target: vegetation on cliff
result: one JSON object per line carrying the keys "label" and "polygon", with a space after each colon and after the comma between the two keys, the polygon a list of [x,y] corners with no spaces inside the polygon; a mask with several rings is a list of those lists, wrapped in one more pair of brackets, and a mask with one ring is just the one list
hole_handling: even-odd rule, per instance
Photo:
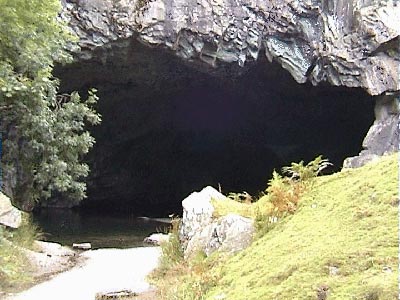
{"label": "vegetation on cliff", "polygon": [[66,26],[60,19],[58,15],[61,8],[59,1],[19,0],[0,0],[0,127],[4,141],[4,154],[2,162],[4,176],[7,183],[7,192],[13,198],[13,202],[26,209],[32,209],[35,201],[46,199],[56,192],[66,193],[77,199],[85,198],[85,183],[81,180],[88,175],[88,166],[81,162],[82,156],[94,145],[94,139],[85,128],[85,124],[97,124],[101,119],[94,109],[97,98],[93,91],[89,92],[87,100],[82,100],[78,94],[58,95],[59,81],[51,75],[55,63],[67,63],[73,59],[66,49],[76,48],[76,38],[70,34]]}
{"label": "vegetation on cliff", "polygon": [[[359,169],[345,169],[336,174],[315,178],[312,183],[301,195],[294,213],[288,214],[273,225],[268,225],[269,220],[264,219],[266,227],[260,226],[260,234],[249,248],[231,257],[219,254],[206,258],[200,254],[198,258],[192,261],[171,262],[170,267],[158,271],[155,275],[155,282],[160,288],[160,298],[165,299],[227,299],[231,300],[256,299],[397,299],[398,295],[398,187],[398,170],[397,155],[386,156]],[[249,216],[267,202],[265,198],[253,204],[235,203],[233,210]],[[221,215],[230,210],[226,206],[221,206],[217,209]]]}

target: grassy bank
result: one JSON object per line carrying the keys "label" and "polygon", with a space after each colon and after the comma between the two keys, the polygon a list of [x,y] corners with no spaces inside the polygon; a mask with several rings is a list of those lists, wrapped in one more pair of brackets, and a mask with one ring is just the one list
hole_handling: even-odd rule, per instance
{"label": "grassy bank", "polygon": [[[363,299],[367,300],[384,299],[397,299],[398,295],[398,168],[397,155],[391,155],[358,169],[344,170],[333,175],[318,177],[313,183],[301,196],[295,213],[284,218],[263,232],[249,248],[234,256],[227,258],[218,256],[206,259],[201,258],[196,262],[182,262],[173,264],[162,272],[162,276],[156,276],[155,281],[162,289],[161,299],[226,299],[230,300],[273,299],[326,299]],[[265,204],[261,200],[253,204],[234,204],[233,210],[252,216]],[[226,206],[218,209],[220,215],[230,210]]]}
{"label": "grassy bank", "polygon": [[25,284],[29,283],[32,279],[28,272],[31,268],[30,262],[22,249],[32,249],[34,240],[40,236],[38,229],[30,220],[29,215],[24,215],[22,225],[16,230],[12,230],[0,229],[0,292],[4,292],[12,290]]}

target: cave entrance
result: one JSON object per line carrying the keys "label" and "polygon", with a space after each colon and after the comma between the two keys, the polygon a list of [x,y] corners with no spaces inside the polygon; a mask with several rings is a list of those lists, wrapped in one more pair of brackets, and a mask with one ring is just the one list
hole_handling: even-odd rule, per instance
{"label": "cave entrance", "polygon": [[192,192],[208,185],[216,187],[220,184],[224,193],[246,191],[254,195],[264,190],[273,170],[289,164],[293,161],[310,160],[320,154],[330,159],[336,169],[340,168],[344,158],[355,155],[360,151],[363,138],[373,121],[373,99],[362,90],[324,85],[314,87],[309,84],[298,85],[288,73],[278,65],[262,59],[243,68],[233,65],[224,65],[217,69],[211,69],[186,62],[161,49],[152,49],[133,41],[127,41],[93,53],[92,59],[71,65],[58,70],[56,75],[61,78],[63,91],[84,90],[96,86],[100,99],[98,109],[102,115],[103,123],[92,130],[97,142],[88,159],[92,171],[88,183],[88,199],[82,202],[82,210],[115,211],[127,212],[131,214],[164,215],[171,213],[179,213],[182,199]]}

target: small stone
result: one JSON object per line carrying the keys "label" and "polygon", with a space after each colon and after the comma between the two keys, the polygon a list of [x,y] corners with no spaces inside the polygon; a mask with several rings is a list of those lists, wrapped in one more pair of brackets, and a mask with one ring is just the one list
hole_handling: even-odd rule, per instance
{"label": "small stone", "polygon": [[154,233],[149,236],[145,238],[143,242],[148,244],[157,245],[161,245],[161,243],[168,241],[170,236],[168,235],[170,234]]}
{"label": "small stone", "polygon": [[317,299],[320,300],[326,300],[328,296],[329,292],[329,286],[325,285],[322,285],[317,288]]}
{"label": "small stone", "polygon": [[117,299],[131,299],[131,297],[135,297],[139,295],[135,292],[128,290],[120,290],[122,291],[103,292],[96,293],[95,298],[95,300]]}
{"label": "small stone", "polygon": [[384,266],[382,270],[384,271],[382,272],[388,273],[392,273],[393,272],[392,268],[388,266]]}
{"label": "small stone", "polygon": [[335,276],[339,275],[339,268],[335,266],[331,266],[327,267],[329,268],[329,275],[331,276]]}
{"label": "small stone", "polygon": [[91,249],[91,244],[89,243],[73,243],[72,247],[76,249],[87,250]]}

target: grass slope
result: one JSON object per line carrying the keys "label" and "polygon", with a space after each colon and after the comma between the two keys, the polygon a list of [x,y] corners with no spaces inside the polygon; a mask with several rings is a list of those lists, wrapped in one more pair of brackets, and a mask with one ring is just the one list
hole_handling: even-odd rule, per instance
{"label": "grass slope", "polygon": [[22,249],[24,248],[32,250],[34,241],[41,236],[41,234],[37,226],[31,222],[30,217],[26,214],[24,214],[21,226],[16,230],[9,230],[3,229],[0,225],[0,299],[2,299],[2,294],[6,292],[14,292],[28,284],[33,280],[30,273],[32,266],[28,258]]}
{"label": "grass slope", "polygon": [[329,289],[328,299],[397,299],[398,295],[398,182],[398,155],[391,155],[358,169],[344,170],[342,172],[317,178],[314,187],[302,197],[299,210],[293,215],[280,222],[264,236],[253,243],[249,248],[227,260],[221,267],[211,270],[219,279],[216,286],[203,295],[202,299],[250,300],[255,299],[323,299],[323,291],[318,298],[317,289]]}

